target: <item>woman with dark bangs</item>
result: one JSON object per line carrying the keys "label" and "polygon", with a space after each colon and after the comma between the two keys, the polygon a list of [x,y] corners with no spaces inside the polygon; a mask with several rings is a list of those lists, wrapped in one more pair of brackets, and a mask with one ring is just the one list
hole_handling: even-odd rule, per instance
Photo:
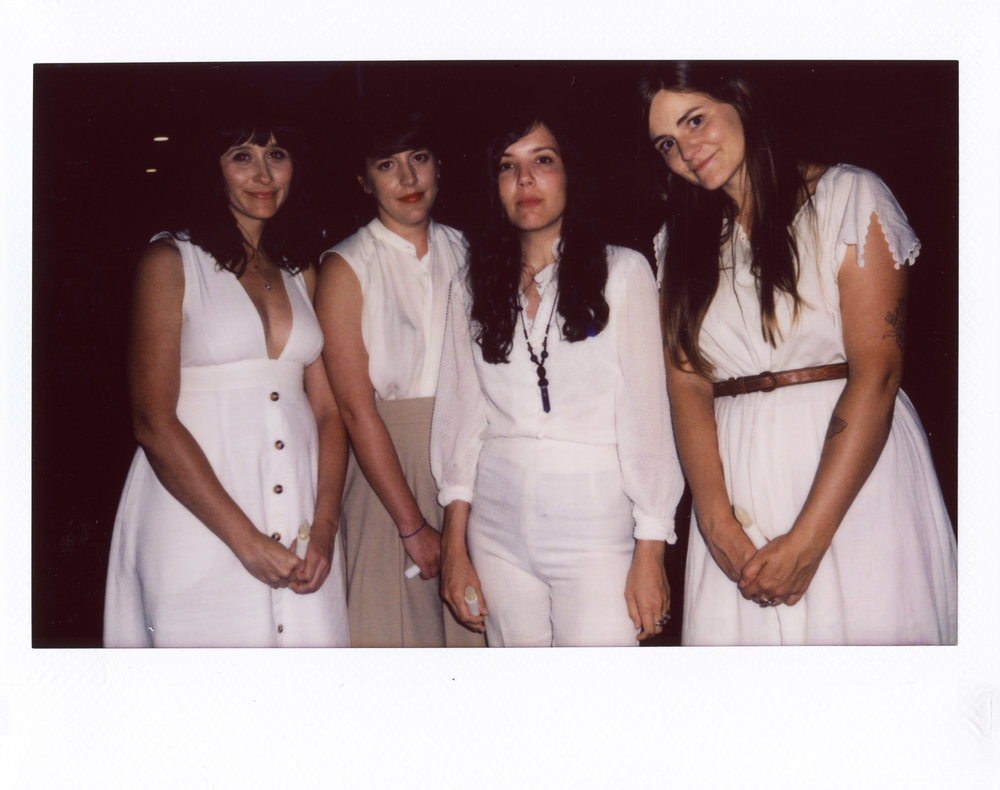
{"label": "woman with dark bangs", "polygon": [[356,180],[373,205],[376,217],[324,254],[315,305],[325,334],[324,358],[328,375],[351,439],[352,449],[345,488],[342,524],[347,564],[348,606],[353,647],[402,647],[483,646],[483,638],[459,626],[443,604],[438,591],[441,513],[428,461],[429,432],[444,330],[448,283],[465,261],[466,243],[461,232],[433,221],[431,214],[437,196],[440,164],[434,135],[426,115],[386,103],[365,107],[354,127],[354,165]]}
{"label": "woman with dark bangs", "polygon": [[689,543],[682,642],[688,644],[939,644],[956,640],[955,542],[920,421],[899,385],[902,373],[907,269],[919,253],[919,243],[890,191],[874,173],[844,164],[828,168],[787,158],[768,128],[761,96],[747,80],[713,64],[680,63],[651,68],[641,86],[652,144],[665,166],[666,222],[655,244],[661,265],[668,385],[678,448],[693,497],[695,524]]}
{"label": "woman with dark bangs", "polygon": [[311,305],[314,277],[300,231],[276,218],[291,213],[287,204],[293,186],[295,141],[289,129],[265,121],[226,128],[208,150],[206,200],[183,231],[157,234],[143,255],[136,274],[129,355],[129,373],[134,429],[139,445],[124,490],[114,529],[106,595],[104,644],[117,647],[164,646],[187,647],[345,646],[349,645],[342,561],[336,539],[347,439],[319,358],[323,338]]}
{"label": "woman with dark bangs", "polygon": [[432,465],[445,515],[442,542],[442,594],[459,620],[475,631],[485,631],[489,646],[546,646],[631,645],[661,631],[669,612],[669,590],[663,566],[664,542],[674,542],[673,515],[683,484],[669,428],[654,279],[647,261],[635,251],[605,245],[598,235],[577,150],[547,114],[519,118],[489,146],[489,210],[471,243],[468,269],[453,281],[432,432]]}

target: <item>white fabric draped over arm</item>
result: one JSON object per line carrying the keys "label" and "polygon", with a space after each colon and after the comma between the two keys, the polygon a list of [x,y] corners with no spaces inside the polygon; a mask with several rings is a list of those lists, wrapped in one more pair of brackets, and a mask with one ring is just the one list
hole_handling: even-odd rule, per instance
{"label": "white fabric draped over arm", "polygon": [[482,391],[475,366],[468,308],[468,294],[464,268],[453,279],[450,288],[442,354],[432,423],[430,451],[432,472],[439,489],[438,501],[443,507],[457,500],[472,502],[476,470],[486,424],[486,399]]}

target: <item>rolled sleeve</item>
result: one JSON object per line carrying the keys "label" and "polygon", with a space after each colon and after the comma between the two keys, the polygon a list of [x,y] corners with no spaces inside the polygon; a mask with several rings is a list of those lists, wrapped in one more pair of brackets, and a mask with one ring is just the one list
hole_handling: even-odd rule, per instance
{"label": "rolled sleeve", "polygon": [[452,281],[449,294],[442,353],[432,420],[430,450],[431,470],[438,488],[438,501],[443,507],[457,500],[472,502],[477,464],[483,441],[483,433],[487,423],[486,402],[475,367],[464,269]]}
{"label": "rolled sleeve", "polygon": [[625,492],[633,504],[634,534],[635,539],[675,542],[674,515],[684,484],[671,426],[661,337],[656,284],[646,260],[636,252],[618,249],[612,271],[619,270],[621,282],[616,284],[616,304],[612,307],[618,323],[618,351],[621,374],[617,388],[615,414],[619,456]]}

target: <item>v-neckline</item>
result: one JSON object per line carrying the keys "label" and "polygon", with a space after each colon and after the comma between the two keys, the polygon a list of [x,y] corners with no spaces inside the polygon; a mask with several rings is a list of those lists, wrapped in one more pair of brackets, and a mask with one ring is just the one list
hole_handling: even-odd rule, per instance
{"label": "v-neckline", "polygon": [[236,286],[242,293],[249,307],[256,319],[265,359],[275,361],[281,359],[288,348],[296,327],[295,315],[290,292],[285,277],[285,271],[281,268],[279,272],[286,301],[288,304],[291,321],[287,338],[276,356],[272,357],[268,351],[267,335],[262,316],[250,294],[240,280],[240,278],[234,277]]}

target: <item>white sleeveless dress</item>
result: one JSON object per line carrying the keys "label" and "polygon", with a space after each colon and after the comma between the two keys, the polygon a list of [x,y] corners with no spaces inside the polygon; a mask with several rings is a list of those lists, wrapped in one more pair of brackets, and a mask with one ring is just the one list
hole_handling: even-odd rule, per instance
{"label": "white sleeveless dress", "polygon": [[[290,548],[302,520],[312,520],[317,499],[318,429],[303,386],[304,368],[318,358],[323,339],[301,276],[282,274],[294,321],[286,346],[277,359],[268,359],[263,328],[258,312],[234,274],[217,268],[214,258],[182,237],[175,239],[182,256],[185,282],[181,336],[181,379],[177,415],[205,453],[221,484],[260,531]],[[341,551],[337,542],[330,575],[318,592],[301,596],[287,589],[274,590],[251,575],[224,543],[163,488],[140,447],[129,471],[114,527],[105,600],[104,645],[111,647],[171,646],[186,647],[349,646]]]}
{"label": "white sleeveless dress", "polygon": [[[693,518],[687,559],[682,643],[703,645],[798,644],[949,644],[957,640],[956,541],[936,477],[924,430],[909,398],[898,392],[890,433],[878,462],[844,518],[805,595],[796,605],[762,608],[746,600],[714,561]],[[799,292],[804,306],[797,321],[792,322],[789,300],[780,299],[775,308],[783,337],[775,349],[762,338],[760,310],[747,239],[741,232],[721,250],[719,287],[703,322],[699,342],[716,380],[846,361],[837,279],[848,245],[858,245],[858,265],[865,265],[863,245],[872,212],[876,212],[897,268],[914,262],[921,246],[886,184],[870,171],[839,164],[827,170],[816,185],[813,214],[802,209],[792,225],[800,252]],[[813,481],[833,409],[845,385],[843,378],[714,400],[719,446],[730,501],[747,511],[769,540],[790,530]],[[655,244],[660,261],[666,243],[661,234]]]}

